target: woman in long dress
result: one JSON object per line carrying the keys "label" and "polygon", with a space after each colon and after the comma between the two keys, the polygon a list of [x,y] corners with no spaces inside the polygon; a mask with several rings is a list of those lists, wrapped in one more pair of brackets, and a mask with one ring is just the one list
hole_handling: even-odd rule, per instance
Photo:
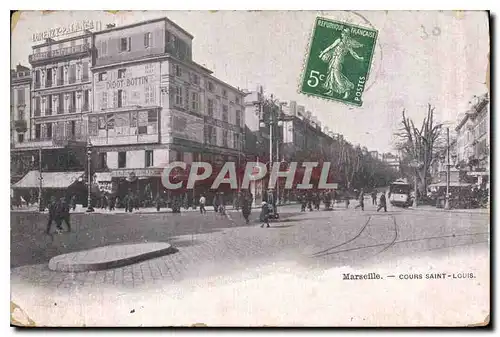
{"label": "woman in long dress", "polygon": [[362,47],[363,45],[350,37],[350,33],[348,29],[344,29],[341,34],[341,38],[338,38],[335,42],[320,53],[319,58],[328,63],[328,74],[326,79],[322,86],[327,90],[326,95],[333,96],[334,93],[344,95],[343,99],[347,99],[351,90],[356,86],[342,73],[342,66],[345,56],[349,53],[357,60],[362,61],[365,59],[359,55],[352,49]]}

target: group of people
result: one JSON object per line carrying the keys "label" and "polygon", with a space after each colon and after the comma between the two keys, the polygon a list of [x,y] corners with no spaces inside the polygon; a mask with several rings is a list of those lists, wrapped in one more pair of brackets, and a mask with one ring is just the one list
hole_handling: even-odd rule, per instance
{"label": "group of people", "polygon": [[55,222],[56,224],[56,233],[62,233],[63,229],[62,224],[65,223],[67,227],[69,232],[71,231],[70,216],[70,205],[67,203],[66,198],[62,197],[58,199],[54,196],[52,196],[48,204],[48,208],[49,216],[46,231],[47,235],[51,235],[51,231],[52,223]]}
{"label": "group of people", "polygon": [[[385,193],[381,193],[379,200],[377,211],[378,212],[382,209],[384,209],[384,212],[387,212],[387,202]],[[364,210],[364,204],[365,194],[363,189],[361,189],[358,195],[358,205],[355,206],[355,209],[360,208],[363,212]],[[377,200],[376,202],[377,196],[377,192],[375,189],[371,194],[372,201],[372,205],[377,205]]]}
{"label": "group of people", "polygon": [[336,199],[336,193],[333,189],[332,191],[308,191],[301,194],[297,196],[297,198],[301,205],[301,212],[305,212],[307,207],[308,211],[313,211],[313,209],[318,210],[320,209],[321,202],[323,202],[326,210],[331,209],[332,204]]}
{"label": "group of people", "polygon": [[[238,211],[241,207],[242,214],[247,224],[249,223],[249,217],[251,213],[252,206],[253,200],[253,196],[251,192],[244,190],[246,191],[240,191],[236,197],[238,206]],[[219,214],[224,215],[226,211],[225,208],[225,197],[223,192],[218,192],[214,197],[212,205],[215,212]],[[207,199],[204,194],[201,194],[199,200],[200,214],[206,214]]]}

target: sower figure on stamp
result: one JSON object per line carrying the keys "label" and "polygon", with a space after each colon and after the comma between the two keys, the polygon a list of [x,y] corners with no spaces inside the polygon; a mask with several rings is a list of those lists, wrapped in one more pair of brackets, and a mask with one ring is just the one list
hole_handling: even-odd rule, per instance
{"label": "sower figure on stamp", "polygon": [[383,208],[385,213],[386,211],[387,213],[387,209],[386,198],[385,193],[382,193],[379,200],[379,204],[377,210],[377,212],[381,209]]}
{"label": "sower figure on stamp", "polygon": [[344,29],[341,34],[341,38],[339,38],[332,44],[320,53],[319,58],[325,62],[328,62],[328,74],[326,80],[323,84],[323,88],[327,90],[326,95],[332,96],[335,93],[343,95],[344,100],[348,98],[351,90],[355,89],[355,85],[342,73],[342,68],[345,56],[349,53],[357,60],[362,61],[365,59],[359,55],[352,49],[362,47],[363,45],[350,37],[350,33],[349,29]]}

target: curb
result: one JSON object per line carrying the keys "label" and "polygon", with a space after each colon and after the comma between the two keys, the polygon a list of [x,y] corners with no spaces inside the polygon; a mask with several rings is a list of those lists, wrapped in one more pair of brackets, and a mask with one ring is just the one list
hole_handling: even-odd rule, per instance
{"label": "curb", "polygon": [[[62,272],[72,272],[74,273],[90,271],[98,271],[122,267],[133,264],[178,252],[179,250],[167,243],[168,247],[136,255],[115,260],[106,261],[91,263],[73,263],[72,259],[65,259],[64,257],[74,254],[74,253],[59,255],[50,259],[48,266],[50,270]],[[98,249],[103,247],[93,248]],[[63,259],[63,261],[57,261]]]}
{"label": "curb", "polygon": [[415,208],[411,207],[408,207],[409,210],[417,211],[438,212],[456,213],[473,214],[480,214],[489,215],[491,211],[488,209],[480,210],[482,211],[475,209],[451,209],[447,210],[440,208],[425,208],[419,207]]}

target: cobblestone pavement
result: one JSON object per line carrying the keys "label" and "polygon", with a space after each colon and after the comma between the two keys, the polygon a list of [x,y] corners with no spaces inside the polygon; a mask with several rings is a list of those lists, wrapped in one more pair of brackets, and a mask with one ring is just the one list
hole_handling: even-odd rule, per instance
{"label": "cobblestone pavement", "polygon": [[[413,254],[430,249],[443,249],[449,246],[488,242],[488,218],[478,215],[437,213],[433,215],[411,212],[407,210],[396,209],[387,213],[377,213],[369,205],[364,212],[356,209],[299,213],[291,213],[289,218],[282,219],[270,228],[260,228],[258,224],[245,225],[240,217],[227,218],[211,213],[203,216],[196,214],[182,214],[178,217],[147,216],[141,217],[141,223],[129,218],[102,217],[100,223],[96,220],[85,223],[81,219],[76,226],[77,233],[56,236],[54,243],[47,237],[40,239],[17,233],[13,236],[12,253],[17,259],[12,262],[18,266],[12,269],[12,283],[20,282],[42,287],[71,288],[105,285],[139,287],[157,282],[177,282],[181,280],[218,274],[229,270],[242,269],[271,261],[295,260],[309,267],[323,267],[359,264],[366,260],[377,261],[393,256]],[[49,271],[47,265],[49,256],[113,243],[147,242],[164,241],[179,249],[177,253],[121,268],[106,271],[77,273],[60,273]],[[20,262],[27,260],[22,254],[34,244],[39,263],[19,266]],[[45,249],[44,244],[50,247],[43,255],[39,251]]]}
{"label": "cobblestone pavement", "polygon": [[[48,321],[71,325],[79,322],[64,319],[67,310],[82,310],[76,317],[100,316],[93,311],[102,307],[95,304],[104,301],[128,301],[127,307],[132,303],[152,300],[162,293],[178,299],[184,296],[200,282],[204,282],[204,289],[226,282],[237,282],[238,277],[259,278],[263,268],[272,274],[273,266],[292,262],[301,268],[293,274],[310,275],[337,267],[368,268],[383,264],[389,268],[398,264],[400,259],[417,262],[430,253],[439,260],[447,259],[454,263],[449,254],[474,249],[474,256],[482,256],[487,262],[489,245],[489,216],[477,214],[437,212],[433,214],[394,208],[385,213],[377,213],[372,205],[367,205],[365,211],[337,209],[333,211],[292,212],[269,228],[262,228],[256,223],[245,225],[240,216],[222,217],[209,212],[204,216],[197,214],[182,214],[178,217],[157,215],[135,217],[96,215],[80,219],[75,234],[57,236],[49,253],[36,259],[22,256],[31,249],[24,244],[32,245],[39,239],[43,222],[36,226],[36,238],[29,237],[21,230],[13,230],[12,254],[18,259],[12,262],[18,265],[11,269],[11,299],[24,309],[31,304],[30,310],[40,315],[46,311]],[[48,256],[63,251],[78,250],[100,245],[104,234],[106,244],[114,243],[154,241],[167,241],[179,249],[177,253],[112,270],[78,273],[51,272],[46,265]],[[41,249],[50,241],[46,237],[44,242],[35,243]],[[115,322],[127,323],[121,315]],[[469,267],[460,266],[459,271],[467,271]],[[92,309],[86,304],[89,300],[95,305]],[[405,262],[406,270],[412,266]],[[100,315],[112,315],[108,311]]]}

